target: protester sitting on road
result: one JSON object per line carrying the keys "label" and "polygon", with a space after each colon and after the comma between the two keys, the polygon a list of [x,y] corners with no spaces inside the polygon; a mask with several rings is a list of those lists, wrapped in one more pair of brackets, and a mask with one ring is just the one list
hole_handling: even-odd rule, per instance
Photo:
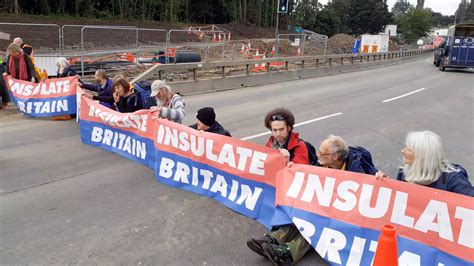
{"label": "protester sitting on road", "polygon": [[[271,261],[278,265],[283,264],[289,264],[298,262],[311,248],[311,246],[300,233],[297,227],[292,224],[281,226],[276,230],[269,234],[265,234],[261,239],[252,239],[247,242],[248,247],[260,255],[268,257]],[[320,166],[360,173],[372,174],[377,171],[372,164],[370,153],[361,147],[354,147],[352,152],[347,143],[341,137],[330,135],[327,139],[322,142],[317,152],[318,160]],[[291,166],[291,161],[288,166]],[[363,152],[367,154],[361,154]]]}
{"label": "protester sitting on road", "polygon": [[[467,172],[462,166],[450,163],[445,157],[444,149],[443,149],[441,137],[435,133],[430,131],[415,131],[407,134],[405,142],[405,146],[401,151],[403,158],[403,165],[399,170],[397,176],[397,180],[430,187],[470,196],[474,196],[474,189],[469,180]],[[377,178],[382,179],[387,176],[382,172],[377,172]]]}
{"label": "protester sitting on road", "polygon": [[120,78],[114,81],[114,91],[113,96],[116,108],[118,112],[125,113],[134,112],[142,109],[142,106],[139,97],[131,91],[130,85],[128,81],[124,79]]}
{"label": "protester sitting on road", "polygon": [[115,109],[114,105],[113,96],[113,84],[112,80],[108,78],[106,73],[104,69],[100,69],[95,72],[94,78],[98,84],[93,84],[85,83],[81,80],[79,80],[79,87],[92,91],[98,92],[98,96],[92,96],[85,94],[86,97],[92,98],[95,100],[99,100],[101,104],[111,109]]}
{"label": "protester sitting on road", "polygon": [[[311,249],[311,245],[306,241],[293,224],[280,226],[268,234],[259,239],[251,239],[247,241],[247,246],[253,251],[260,255],[268,258],[273,262],[277,264],[288,264],[297,262]],[[308,151],[305,142],[299,138],[299,133],[293,131],[295,120],[294,115],[287,108],[276,108],[268,113],[264,119],[265,127],[271,130],[272,134],[267,143],[266,146],[271,148],[280,150],[280,153],[289,165],[293,163],[309,164]]]}
{"label": "protester sitting on road", "polygon": [[185,114],[185,104],[181,96],[177,93],[173,93],[171,87],[167,85],[164,81],[160,80],[155,80],[151,85],[151,92],[150,97],[155,97],[157,100],[157,107],[151,107],[150,110],[158,113],[159,117],[173,121],[179,123],[181,123],[184,118]]}
{"label": "protester sitting on road", "polygon": [[229,131],[223,128],[223,127],[220,123],[216,121],[216,115],[214,109],[211,107],[206,107],[199,109],[197,112],[196,119],[196,123],[190,126],[191,128],[208,132],[222,135],[231,137],[231,135]]}
{"label": "protester sitting on road", "polygon": [[70,66],[66,58],[64,57],[59,57],[56,62],[57,70],[57,77],[60,78],[72,76],[75,76],[76,74],[76,73]]}
{"label": "protester sitting on road", "polygon": [[7,66],[6,73],[13,78],[21,80],[35,82],[35,69],[30,57],[23,53],[23,50],[17,44],[13,43],[8,46],[7,51]]}
{"label": "protester sitting on road", "polygon": [[369,151],[361,147],[351,146],[348,145],[345,140],[338,136],[330,135],[322,142],[318,150],[316,151],[318,159],[318,166],[326,167],[336,169],[345,170],[353,172],[364,173],[373,175],[378,171],[372,163],[372,159]]}

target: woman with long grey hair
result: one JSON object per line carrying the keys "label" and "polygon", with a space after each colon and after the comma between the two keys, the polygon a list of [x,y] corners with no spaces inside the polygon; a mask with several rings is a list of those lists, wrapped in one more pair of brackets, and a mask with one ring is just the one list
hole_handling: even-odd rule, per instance
{"label": "woman with long grey hair", "polygon": [[[439,189],[470,196],[474,196],[474,189],[469,180],[467,172],[462,166],[453,164],[446,160],[442,143],[441,137],[435,133],[430,131],[414,131],[407,134],[405,146],[402,150],[403,160],[403,166],[398,170],[397,180],[398,180]],[[380,171],[375,175],[380,179],[387,175]]]}

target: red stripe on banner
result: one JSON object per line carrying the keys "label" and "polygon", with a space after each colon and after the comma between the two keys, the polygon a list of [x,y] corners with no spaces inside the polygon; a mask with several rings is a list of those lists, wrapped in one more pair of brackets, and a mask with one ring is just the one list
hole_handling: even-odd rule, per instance
{"label": "red stripe on banner", "polygon": [[10,76],[5,76],[5,80],[8,88],[14,97],[22,99],[48,99],[67,96],[76,95],[76,91],[78,86],[78,79],[75,77],[55,78],[42,80],[40,83],[36,83],[15,79]]}
{"label": "red stripe on banner", "polygon": [[154,142],[157,149],[185,157],[197,162],[210,165],[231,174],[258,182],[263,182],[275,187],[275,178],[278,170],[286,166],[278,151],[254,143],[238,140],[238,139],[206,132],[194,130],[189,127],[166,120],[157,118],[154,122],[155,137]]}
{"label": "red stripe on banner", "polygon": [[[149,110],[140,110],[133,113],[121,113],[104,106],[95,101],[82,96],[80,99],[80,119],[83,120],[99,123],[136,134],[140,136],[152,139],[153,130],[149,129],[148,122],[148,118]],[[81,88],[77,92],[82,93]]]}
{"label": "red stripe on banner", "polygon": [[395,225],[399,234],[403,236],[439,249],[468,261],[474,262],[473,233],[474,202],[471,197],[431,188],[388,179],[378,180],[373,176],[345,171],[302,165],[296,165],[290,168],[286,168],[279,172],[277,176],[276,205],[289,206],[366,228],[378,230],[388,223]]}

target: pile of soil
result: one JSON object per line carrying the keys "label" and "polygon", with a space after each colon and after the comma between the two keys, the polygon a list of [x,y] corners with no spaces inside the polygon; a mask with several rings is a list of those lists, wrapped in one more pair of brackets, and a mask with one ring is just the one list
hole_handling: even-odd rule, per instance
{"label": "pile of soil", "polygon": [[350,35],[344,34],[337,34],[328,39],[328,54],[348,54],[352,52],[352,48],[354,44],[355,38],[355,37]]}

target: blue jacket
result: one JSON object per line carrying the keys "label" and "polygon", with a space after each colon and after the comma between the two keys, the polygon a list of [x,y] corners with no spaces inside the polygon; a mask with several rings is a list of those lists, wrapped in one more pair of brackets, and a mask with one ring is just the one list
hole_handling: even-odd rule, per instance
{"label": "blue jacket", "polygon": [[[450,173],[445,172],[433,183],[426,186],[430,187],[443,190],[461,194],[469,196],[474,196],[474,188],[471,184],[469,180],[468,175],[465,169],[458,165],[454,166],[459,169],[459,172],[448,172]],[[396,180],[405,181],[405,177],[403,171],[399,170]]]}
{"label": "blue jacket", "polygon": [[65,68],[62,73],[57,72],[57,77],[60,78],[72,76],[75,76],[76,74],[76,72],[69,66]]}
{"label": "blue jacket", "polygon": [[[106,83],[103,86],[99,84],[93,84],[83,83],[82,86],[85,89],[98,92],[98,96],[103,97],[103,96],[108,97],[113,97],[113,83],[111,79],[107,79]],[[111,109],[115,109],[113,103],[101,101],[99,103]]]}

